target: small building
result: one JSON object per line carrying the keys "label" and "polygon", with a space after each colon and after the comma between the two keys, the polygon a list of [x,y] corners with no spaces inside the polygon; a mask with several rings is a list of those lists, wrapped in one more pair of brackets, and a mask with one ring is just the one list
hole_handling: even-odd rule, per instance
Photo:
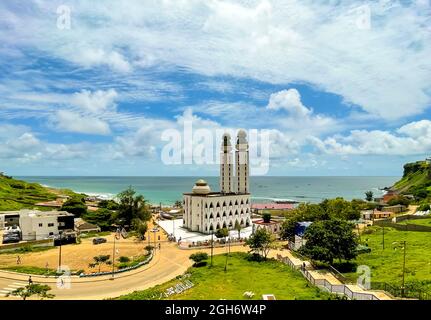
{"label": "small building", "polygon": [[304,238],[305,233],[307,229],[312,223],[307,221],[305,222],[298,222],[295,227],[295,232],[294,241],[289,241],[289,247],[290,249],[295,251],[300,249],[304,244],[305,246],[306,241]]}
{"label": "small building", "polygon": [[380,211],[374,210],[373,213],[373,219],[385,219],[392,218],[396,215],[395,214],[394,212],[384,211]]}
{"label": "small building", "polygon": [[382,201],[383,203],[387,203],[391,200],[398,197],[400,195],[396,192],[392,191],[388,191],[384,196],[383,194]]}
{"label": "small building", "polygon": [[97,232],[101,232],[101,228],[98,226],[90,223],[86,221],[81,218],[75,218],[74,221],[74,227],[76,232],[81,233]]}
{"label": "small building", "polygon": [[388,212],[399,213],[405,212],[407,209],[408,208],[404,205],[399,204],[397,205],[384,207],[384,210]]}
{"label": "small building", "polygon": [[275,235],[278,236],[279,233],[281,229],[282,221],[280,220],[276,220],[272,219],[268,222],[265,222],[263,218],[258,220],[252,221],[253,225],[253,233],[258,230],[262,228],[263,228]]}
{"label": "small building", "polygon": [[0,212],[0,230],[2,230],[6,228],[7,227],[14,226],[18,226],[19,224],[19,211],[12,211],[8,212]]}
{"label": "small building", "polygon": [[261,211],[272,210],[293,210],[295,207],[293,203],[255,203],[251,205],[252,212],[256,214],[259,214],[263,212]]}
{"label": "small building", "polygon": [[373,214],[374,210],[362,210],[361,213],[361,219],[366,220],[372,220],[373,218]]}
{"label": "small building", "polygon": [[61,232],[69,232],[74,230],[74,215],[70,213],[62,211],[56,211],[44,212],[36,210],[21,210],[19,213],[19,223],[22,233],[22,241],[28,241],[39,240],[58,237]]}

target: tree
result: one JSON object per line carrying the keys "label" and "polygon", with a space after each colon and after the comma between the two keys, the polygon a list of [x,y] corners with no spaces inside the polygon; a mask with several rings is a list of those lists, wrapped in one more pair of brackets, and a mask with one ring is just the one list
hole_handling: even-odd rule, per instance
{"label": "tree", "polygon": [[254,253],[260,255],[265,259],[266,259],[269,252],[272,247],[275,240],[275,239],[271,232],[267,230],[264,228],[259,228],[247,239],[246,243]]}
{"label": "tree", "polygon": [[400,195],[393,198],[388,201],[388,205],[392,206],[396,205],[400,205],[409,206],[410,202],[410,200],[406,197],[402,195]]}
{"label": "tree", "polygon": [[306,242],[304,246],[300,250],[301,254],[309,257],[314,260],[318,260],[332,264],[334,259],[340,259],[351,260],[355,258],[357,254],[357,237],[353,230],[354,225],[352,223],[338,219],[318,221],[308,227],[304,235]]}
{"label": "tree", "polygon": [[174,207],[178,208],[182,208],[182,201],[177,200],[176,202],[175,200]]}
{"label": "tree", "polygon": [[374,195],[372,191],[368,191],[366,192],[365,193],[365,199],[370,202],[373,200]]}
{"label": "tree", "polygon": [[103,264],[110,265],[112,262],[108,259],[110,259],[110,255],[101,255],[93,257],[94,263],[90,263],[89,266],[91,268],[93,268],[97,266],[99,267],[99,272],[98,270],[99,274],[101,270],[101,265]]}
{"label": "tree", "polygon": [[136,231],[138,239],[140,240],[144,240],[145,238],[145,236],[148,230],[148,226],[147,222],[143,222],[142,220],[138,219],[134,219],[132,222],[132,229]]}
{"label": "tree", "polygon": [[18,296],[25,300],[30,297],[36,295],[42,299],[46,298],[51,299],[55,297],[55,295],[47,293],[52,289],[47,285],[35,284],[30,284],[26,286],[18,288],[11,292],[6,295],[9,296]]}
{"label": "tree", "polygon": [[223,238],[228,237],[229,233],[229,230],[226,228],[221,228],[216,231],[215,236],[218,238]]}
{"label": "tree", "polygon": [[239,222],[237,221],[236,220],[234,227],[235,230],[238,231],[238,239],[242,238],[241,237],[241,230],[242,228]]}
{"label": "tree", "polygon": [[61,209],[62,211],[66,211],[75,215],[75,217],[81,217],[81,215],[84,215],[87,211],[87,206],[85,203],[84,197],[83,197],[76,196],[69,199],[62,205]]}
{"label": "tree", "polygon": [[193,261],[194,261],[194,267],[198,267],[201,266],[206,265],[206,261],[209,257],[207,253],[202,252],[198,252],[191,255],[190,255],[189,259]]}
{"label": "tree", "polygon": [[82,216],[83,219],[90,223],[95,224],[100,227],[102,231],[105,231],[110,229],[113,222],[113,217],[114,213],[108,209],[102,208],[101,208],[94,212],[89,211]]}
{"label": "tree", "polygon": [[102,200],[98,203],[98,207],[110,210],[117,210],[119,206],[114,200]]}
{"label": "tree", "polygon": [[151,220],[151,213],[148,207],[147,202],[142,195],[136,195],[136,191],[130,186],[128,189],[122,192],[117,196],[119,199],[119,205],[117,213],[117,220],[120,225],[125,226],[131,226],[132,220],[139,219],[145,222]]}
{"label": "tree", "polygon": [[270,223],[271,219],[271,214],[269,213],[264,213],[263,215],[263,219],[264,223]]}
{"label": "tree", "polygon": [[296,224],[302,220],[300,216],[293,216],[289,218],[286,218],[283,222],[281,226],[279,235],[282,240],[291,240],[294,238],[295,234],[295,230]]}
{"label": "tree", "polygon": [[[323,209],[326,213],[328,219],[354,220],[360,219],[360,212],[359,208],[350,202],[344,199],[339,197],[340,198],[330,199],[331,200],[326,199],[320,204]],[[325,218],[321,220],[326,220]]]}

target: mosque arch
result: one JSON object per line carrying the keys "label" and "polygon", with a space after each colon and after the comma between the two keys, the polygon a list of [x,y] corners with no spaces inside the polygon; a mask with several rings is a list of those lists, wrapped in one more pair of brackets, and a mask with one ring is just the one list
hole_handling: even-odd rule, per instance
{"label": "mosque arch", "polygon": [[217,212],[216,218],[220,218],[220,214],[221,213]]}
{"label": "mosque arch", "polygon": [[209,208],[214,208],[213,203],[211,201]]}
{"label": "mosque arch", "polygon": [[223,213],[223,217],[226,217],[227,216],[225,210]]}

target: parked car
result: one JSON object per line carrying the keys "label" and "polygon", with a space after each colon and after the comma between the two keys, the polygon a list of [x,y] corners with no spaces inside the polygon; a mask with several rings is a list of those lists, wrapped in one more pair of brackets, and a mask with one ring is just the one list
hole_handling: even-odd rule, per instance
{"label": "parked car", "polygon": [[93,240],[93,244],[96,245],[104,243],[105,243],[108,241],[104,238],[94,238]]}
{"label": "parked car", "polygon": [[4,234],[2,243],[4,244],[11,243],[16,243],[20,242],[20,236],[15,234],[7,234],[9,235],[5,235]]}

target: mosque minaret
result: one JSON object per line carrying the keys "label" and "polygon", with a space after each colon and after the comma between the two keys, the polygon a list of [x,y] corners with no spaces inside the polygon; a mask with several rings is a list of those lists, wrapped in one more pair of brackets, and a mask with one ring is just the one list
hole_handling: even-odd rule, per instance
{"label": "mosque minaret", "polygon": [[231,138],[229,134],[224,134],[222,138],[220,162],[220,192],[212,192],[207,182],[201,179],[197,181],[191,193],[184,193],[183,197],[184,213],[183,221],[185,227],[192,231],[196,231],[209,234],[219,229],[224,228],[233,229],[237,223],[243,227],[251,225],[251,206],[249,186],[249,148],[245,130],[240,130],[237,135],[235,149],[235,157],[234,156],[231,143]]}

